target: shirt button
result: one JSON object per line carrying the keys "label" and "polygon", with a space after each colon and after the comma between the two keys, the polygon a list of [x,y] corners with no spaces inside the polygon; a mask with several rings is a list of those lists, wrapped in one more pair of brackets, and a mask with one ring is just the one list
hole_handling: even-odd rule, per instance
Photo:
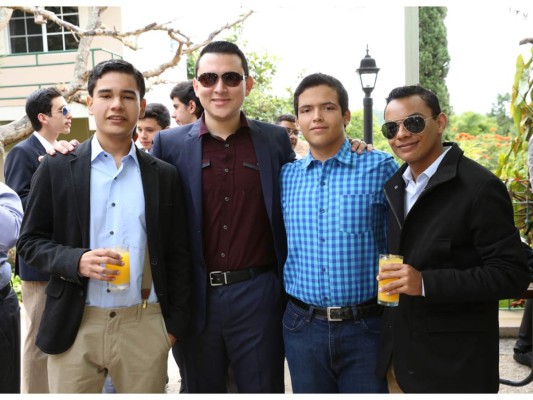
{"label": "shirt button", "polygon": [[114,231],[110,231],[110,235],[114,235]]}
{"label": "shirt button", "polygon": [[225,173],[228,173],[229,171],[228,167],[227,169],[226,167],[224,170]]}
{"label": "shirt button", "polygon": [[228,230],[228,226],[227,225],[223,225],[223,229],[226,230]]}
{"label": "shirt button", "polygon": [[320,213],[325,213],[325,209],[320,209]]}
{"label": "shirt button", "polygon": [[227,148],[230,146],[227,142],[225,145],[226,149]]}
{"label": "shirt button", "polygon": [[321,186],[325,186],[325,182],[323,181],[321,181],[320,184]]}
{"label": "shirt button", "polygon": [[227,202],[229,202],[230,198],[229,197],[225,197],[224,200]]}
{"label": "shirt button", "polygon": [[323,244],[325,242],[325,238],[321,238],[320,240]]}
{"label": "shirt button", "polygon": [[115,207],[116,204],[114,202],[111,204],[113,208],[114,207]]}
{"label": "shirt button", "polygon": [[220,256],[223,258],[226,256],[225,253],[221,253]]}

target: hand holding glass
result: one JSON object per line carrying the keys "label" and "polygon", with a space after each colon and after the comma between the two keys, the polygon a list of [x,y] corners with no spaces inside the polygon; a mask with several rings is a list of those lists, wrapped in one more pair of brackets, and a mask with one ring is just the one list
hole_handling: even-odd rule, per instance
{"label": "hand holding glass", "polygon": [[[388,295],[384,292],[380,292],[379,289],[389,283],[399,278],[392,278],[390,279],[382,279],[378,281],[378,304],[386,306],[397,306],[399,303],[399,294]],[[398,263],[401,264],[403,263],[403,256],[399,255],[387,254],[379,254],[379,271],[381,274],[381,268],[385,265]]]}
{"label": "hand holding glass", "polygon": [[106,268],[113,270],[117,270],[121,273],[119,275],[115,275],[115,279],[112,281],[108,281],[108,291],[112,292],[128,290],[130,285],[130,256],[129,249],[125,247],[117,247],[113,249],[113,250],[120,254],[124,265],[106,264]]}

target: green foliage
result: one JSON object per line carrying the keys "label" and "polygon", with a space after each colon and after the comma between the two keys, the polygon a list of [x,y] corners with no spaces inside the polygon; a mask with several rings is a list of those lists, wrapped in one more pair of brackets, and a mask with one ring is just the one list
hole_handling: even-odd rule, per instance
{"label": "green foliage", "polygon": [[449,120],[449,124],[451,128],[451,133],[455,135],[455,134],[463,132],[469,133],[471,135],[477,136],[484,133],[496,133],[498,129],[497,121],[495,117],[472,112],[466,112],[459,115],[452,115]]}
{"label": "green foliage", "polygon": [[509,115],[511,95],[508,93],[505,94],[498,94],[496,104],[492,105],[490,113],[488,115],[495,118],[497,125],[497,129],[496,133],[503,135],[508,135],[516,132],[513,125],[513,121]]}
{"label": "green foliage", "polygon": [[19,302],[22,302],[21,285],[21,281],[19,276],[15,276],[14,272],[15,270],[15,264],[16,250],[17,249],[13,248],[8,251],[8,261],[11,266],[12,270],[12,284],[15,291],[17,295]]}
{"label": "green foliage", "polygon": [[449,95],[445,80],[448,74],[449,68],[450,58],[447,47],[447,30],[444,22],[447,12],[447,7],[419,7],[419,68],[420,84],[425,87],[433,91],[438,96],[442,110],[450,116],[452,112],[449,102]]}
{"label": "green foliage", "polygon": [[528,142],[533,134],[533,81],[531,74],[533,63],[533,46],[529,60],[525,61],[521,54],[517,57],[516,70],[511,99],[511,114],[516,132],[510,143],[508,152],[500,157],[496,174],[505,181],[513,201],[516,226],[530,244],[533,239],[533,200],[528,169],[527,151]]}

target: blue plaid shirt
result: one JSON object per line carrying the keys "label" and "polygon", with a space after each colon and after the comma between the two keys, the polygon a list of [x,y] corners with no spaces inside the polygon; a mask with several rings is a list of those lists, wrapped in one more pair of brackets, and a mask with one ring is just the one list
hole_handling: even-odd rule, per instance
{"label": "blue plaid shirt", "polygon": [[281,190],[283,214],[287,232],[288,255],[284,271],[285,289],[288,294],[308,304],[321,307],[354,305],[375,297],[377,293],[378,254],[386,251],[387,205],[383,189],[384,184],[399,167],[391,155],[377,150],[360,155],[351,152],[350,145],[347,139],[337,154],[323,163],[314,159],[310,153],[306,158],[284,165],[281,174]]}

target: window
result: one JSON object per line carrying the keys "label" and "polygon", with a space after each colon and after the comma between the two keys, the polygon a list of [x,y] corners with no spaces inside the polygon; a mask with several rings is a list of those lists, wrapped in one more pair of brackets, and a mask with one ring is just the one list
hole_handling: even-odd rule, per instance
{"label": "window", "polygon": [[[9,23],[9,33],[11,49],[11,53],[18,53],[56,51],[62,51],[72,49],[77,49],[78,44],[70,32],[64,28],[48,20],[46,25],[40,25],[35,23],[33,14],[27,14],[17,9],[13,13]],[[53,12],[61,19],[74,25],[79,26],[79,12],[78,7],[45,7],[46,10]]]}

